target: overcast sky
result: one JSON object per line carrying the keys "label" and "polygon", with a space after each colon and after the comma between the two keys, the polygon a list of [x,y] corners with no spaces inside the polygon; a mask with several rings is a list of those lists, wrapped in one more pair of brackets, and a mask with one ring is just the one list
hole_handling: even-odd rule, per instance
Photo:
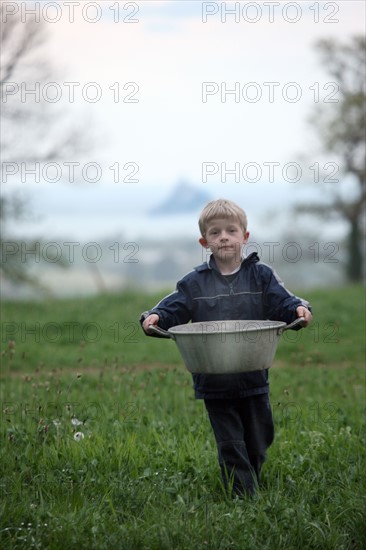
{"label": "overcast sky", "polygon": [[[364,33],[365,2],[238,2],[148,1],[140,2],[82,2],[71,7],[63,2],[41,2],[40,21],[45,27],[47,39],[41,49],[55,73],[40,87],[50,111],[61,106],[75,126],[80,128],[90,144],[87,153],[70,155],[59,166],[60,182],[52,183],[52,167],[36,186],[34,176],[26,174],[20,183],[21,170],[2,185],[2,193],[18,189],[26,195],[40,221],[25,225],[17,224],[17,229],[50,235],[70,234],[83,239],[109,235],[128,227],[131,235],[152,230],[152,221],[145,216],[146,211],[163,199],[181,179],[204,188],[215,198],[222,196],[237,200],[245,208],[251,210],[257,225],[265,224],[265,212],[285,210],[286,206],[305,195],[322,194],[328,184],[321,181],[314,185],[316,165],[337,160],[320,154],[316,137],[307,121],[316,103],[329,108],[341,95],[321,65],[313,46],[319,38],[333,38],[342,42],[357,33]],[[185,219],[178,216],[173,224],[177,232],[187,231]],[[297,181],[296,165],[301,157],[305,158],[301,180]],[[49,100],[55,92],[61,94],[58,104]],[[70,163],[77,163],[74,174],[71,179]],[[159,233],[159,220],[155,220],[155,230]],[[22,17],[32,17],[24,11]]]}

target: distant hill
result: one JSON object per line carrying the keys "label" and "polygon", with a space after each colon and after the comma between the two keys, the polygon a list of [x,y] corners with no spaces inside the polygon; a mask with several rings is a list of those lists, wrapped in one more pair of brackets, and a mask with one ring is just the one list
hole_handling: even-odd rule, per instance
{"label": "distant hill", "polygon": [[154,207],[148,211],[148,215],[153,216],[167,216],[171,215],[193,213],[203,208],[205,204],[211,200],[211,198],[209,194],[203,190],[196,187],[185,182],[181,182],[175,187],[167,198],[160,204]]}

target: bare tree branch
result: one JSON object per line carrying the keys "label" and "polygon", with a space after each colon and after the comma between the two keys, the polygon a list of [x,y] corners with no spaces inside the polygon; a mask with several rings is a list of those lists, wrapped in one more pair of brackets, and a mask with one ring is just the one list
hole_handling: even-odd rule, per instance
{"label": "bare tree branch", "polygon": [[[1,103],[3,122],[6,126],[1,135],[2,160],[7,162],[22,163],[45,163],[51,161],[60,161],[67,156],[69,161],[77,151],[78,155],[87,148],[84,132],[78,127],[60,127],[65,113],[60,109],[50,112],[49,105],[44,102],[23,102],[19,94],[11,94]],[[2,2],[0,15],[2,22],[0,39],[1,53],[0,89],[3,93],[9,83],[32,85],[44,82],[45,70],[49,71],[47,57],[39,46],[45,39],[42,23],[22,22],[18,13],[3,19],[2,14],[7,2]],[[30,284],[39,286],[36,278],[30,274],[29,263],[22,261],[21,244],[32,250],[35,241],[28,238],[21,239],[11,237],[8,221],[24,219],[25,205],[20,203],[16,196],[0,197],[0,218],[2,229],[0,240],[0,276],[13,282]],[[6,253],[9,242],[14,244],[14,252],[10,254]],[[36,243],[41,244],[43,239],[39,239]]]}
{"label": "bare tree branch", "polygon": [[324,39],[318,42],[316,46],[328,73],[335,79],[341,92],[341,97],[337,102],[317,107],[311,121],[319,136],[325,152],[330,152],[339,158],[342,168],[343,176],[352,176],[358,187],[358,195],[345,198],[341,193],[342,183],[327,188],[329,200],[326,204],[318,204],[312,203],[296,206],[296,213],[310,214],[326,220],[337,216],[347,221],[350,229],[349,243],[348,275],[351,280],[356,281],[361,279],[363,270],[362,237],[361,225],[364,223],[366,202],[366,77],[366,40],[364,36],[354,36],[347,44],[341,44],[333,40]]}

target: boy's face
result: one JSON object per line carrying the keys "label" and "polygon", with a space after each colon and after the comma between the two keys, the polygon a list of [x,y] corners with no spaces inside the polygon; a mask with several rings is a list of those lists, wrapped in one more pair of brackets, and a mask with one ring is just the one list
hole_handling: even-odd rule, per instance
{"label": "boy's face", "polygon": [[199,241],[202,246],[210,249],[214,256],[217,259],[224,263],[231,263],[234,261],[241,262],[241,256],[242,246],[247,243],[249,236],[249,232],[243,230],[242,226],[234,219],[214,219],[207,224],[205,237],[201,237]]}

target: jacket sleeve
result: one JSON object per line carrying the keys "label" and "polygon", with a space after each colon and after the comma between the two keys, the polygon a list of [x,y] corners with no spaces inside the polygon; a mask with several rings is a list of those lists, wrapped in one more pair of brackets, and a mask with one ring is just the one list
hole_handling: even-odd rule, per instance
{"label": "jacket sleeve", "polygon": [[[282,321],[288,324],[292,322],[297,318],[296,310],[298,306],[303,306],[311,311],[311,305],[305,300],[296,296],[286,289],[283,283],[271,268],[267,267],[265,273],[264,302],[265,314],[268,319]],[[294,328],[297,330],[301,328],[301,326],[299,326]]]}
{"label": "jacket sleeve", "polygon": [[[141,325],[147,316],[153,313],[157,314],[159,317],[159,321],[158,325],[165,330],[168,330],[170,327],[188,323],[192,317],[192,300],[190,296],[188,285],[184,280],[177,282],[176,290],[162,299],[159,303],[155,305],[152,309],[142,313],[139,320],[140,320]],[[156,335],[148,335],[152,337]]]}

